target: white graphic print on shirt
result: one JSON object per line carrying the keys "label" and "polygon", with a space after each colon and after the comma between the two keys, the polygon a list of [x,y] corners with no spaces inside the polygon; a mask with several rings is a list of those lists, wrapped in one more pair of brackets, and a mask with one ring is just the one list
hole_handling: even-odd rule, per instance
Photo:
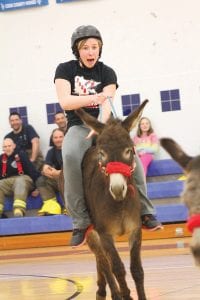
{"label": "white graphic print on shirt", "polygon": [[76,76],[75,79],[75,91],[74,89],[75,94],[82,95],[96,94],[95,86],[96,87],[101,82],[97,82],[93,80],[87,80],[82,76]]}

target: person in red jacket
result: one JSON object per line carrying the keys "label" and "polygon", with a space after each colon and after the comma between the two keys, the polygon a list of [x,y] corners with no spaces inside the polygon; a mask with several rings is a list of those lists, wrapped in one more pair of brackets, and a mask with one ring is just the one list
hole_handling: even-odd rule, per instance
{"label": "person in red jacket", "polygon": [[29,194],[33,191],[35,187],[35,183],[36,179],[41,175],[36,169],[32,162],[30,161],[26,152],[17,148],[13,140],[9,138],[5,138],[3,142],[3,152],[0,156],[0,219],[3,214],[5,197],[13,197],[13,213],[15,217],[22,217],[25,215],[26,207],[26,201]]}

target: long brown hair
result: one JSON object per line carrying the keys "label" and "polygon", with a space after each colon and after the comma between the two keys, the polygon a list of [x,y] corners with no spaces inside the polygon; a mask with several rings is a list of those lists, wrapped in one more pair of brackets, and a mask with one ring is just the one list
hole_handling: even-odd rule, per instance
{"label": "long brown hair", "polygon": [[150,119],[146,117],[142,117],[139,121],[138,125],[137,134],[138,137],[141,137],[142,133],[141,126],[140,127],[142,120],[146,119],[149,123],[149,130],[147,131],[147,135],[149,135],[154,132],[153,127],[152,127]]}
{"label": "long brown hair", "polygon": [[54,129],[53,130],[50,136],[50,145],[55,146],[53,140],[53,136],[56,131],[59,131],[63,133],[64,136],[64,134],[63,130],[59,129],[61,128],[56,128]]}

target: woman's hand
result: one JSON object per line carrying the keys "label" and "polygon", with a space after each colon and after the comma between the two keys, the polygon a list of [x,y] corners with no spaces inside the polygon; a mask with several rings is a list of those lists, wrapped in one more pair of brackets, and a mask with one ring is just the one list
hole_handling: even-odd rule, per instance
{"label": "woman's hand", "polygon": [[53,178],[52,171],[53,173],[53,168],[52,167],[48,165],[44,165],[43,168],[42,173],[41,171],[42,175],[43,175],[50,178]]}
{"label": "woman's hand", "polygon": [[42,173],[41,171],[42,175],[43,175],[49,178],[57,178],[60,174],[61,170],[58,170],[53,167],[52,167],[48,165],[44,165],[43,168]]}
{"label": "woman's hand", "polygon": [[103,93],[98,93],[100,94],[96,94],[93,96],[94,98],[93,102],[92,100],[92,105],[95,106],[103,104],[104,102],[107,98],[107,96]]}
{"label": "woman's hand", "polygon": [[94,136],[95,134],[96,136],[96,132],[93,130],[92,129],[86,137],[86,139],[88,139]]}

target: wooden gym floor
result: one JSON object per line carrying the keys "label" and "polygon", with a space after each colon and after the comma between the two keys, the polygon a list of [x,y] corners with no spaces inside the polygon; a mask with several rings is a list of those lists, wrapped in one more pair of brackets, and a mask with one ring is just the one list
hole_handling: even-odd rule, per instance
{"label": "wooden gym floor", "polygon": [[[5,300],[68,300],[72,299],[81,300],[95,300],[96,282],[96,277],[95,262],[93,254],[89,251],[88,247],[84,246],[76,250],[71,249],[69,246],[59,246],[55,247],[51,247],[5,250],[0,250],[0,299]],[[200,269],[195,266],[189,248],[190,237],[150,240],[144,240],[142,244],[142,257],[145,276],[145,287],[148,300],[200,300]],[[127,270],[127,280],[133,296],[135,300],[137,299],[135,291],[135,287],[130,275],[129,268],[129,264],[128,247],[127,242],[117,242],[117,247]],[[109,292],[107,299],[111,300]]]}

